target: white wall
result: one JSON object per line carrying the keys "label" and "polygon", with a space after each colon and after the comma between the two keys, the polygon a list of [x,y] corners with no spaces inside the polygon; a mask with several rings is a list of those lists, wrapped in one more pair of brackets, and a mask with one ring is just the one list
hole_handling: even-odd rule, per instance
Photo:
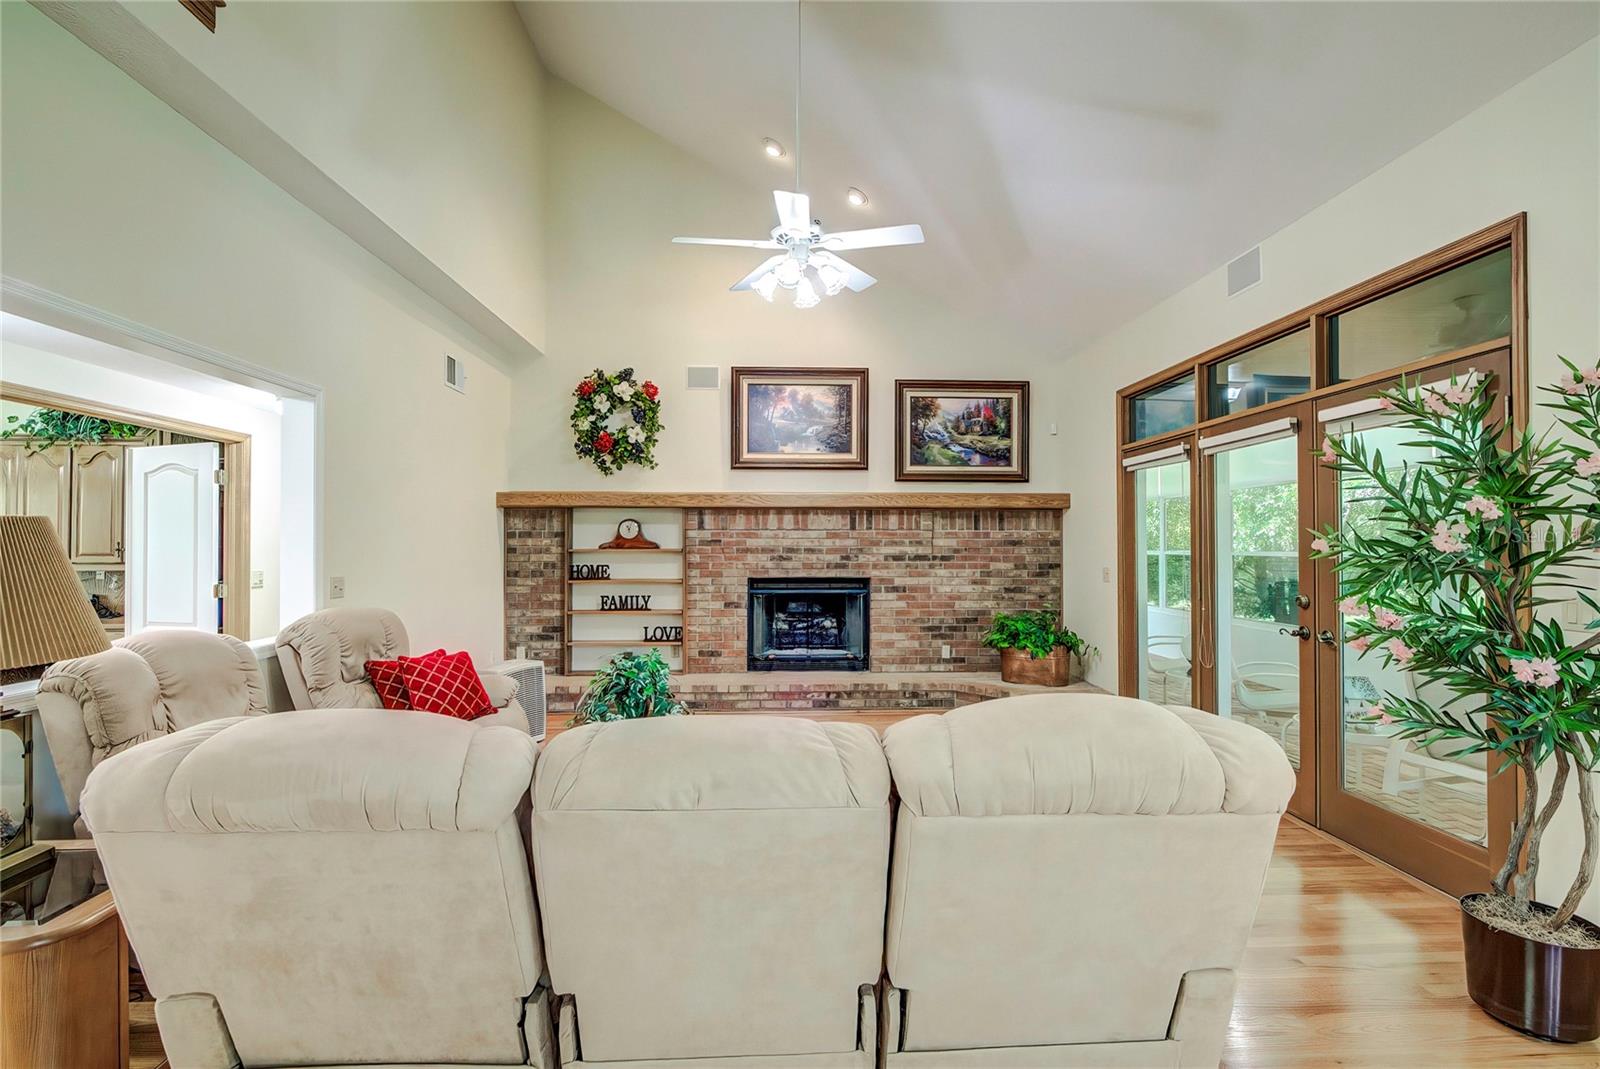
{"label": "white wall", "polygon": [[509,3],[322,2],[241,4],[221,13],[219,33],[211,33],[177,3],[128,3],[126,9],[537,348],[544,345],[543,226],[539,171],[543,77],[535,51],[515,8]]}
{"label": "white wall", "polygon": [[[933,245],[853,253],[849,259],[881,280],[862,294],[844,293],[806,311],[727,289],[766,255],[758,250],[673,246],[673,235],[764,237],[774,224],[771,192],[740,186],[586,94],[554,78],[546,90],[548,307],[547,359],[516,376],[510,468],[513,486],[525,489],[608,487],[682,491],[728,489],[830,490],[961,489],[960,485],[894,483],[894,378],[1025,378],[1033,381],[1032,482],[1012,489],[1059,490],[1066,486],[1066,462],[1049,437],[1049,424],[1074,412],[1055,390],[1057,351],[1048,339],[1026,336],[1001,318],[975,319],[951,313],[898,278],[897,263],[937,253]],[[864,472],[730,471],[728,368],[735,365],[870,366],[870,469]],[[629,365],[664,388],[663,431],[655,471],[631,468],[608,479],[573,454],[569,422],[573,386],[597,365],[611,371]],[[722,391],[685,391],[685,367],[717,364],[722,370]],[[823,222],[835,230],[913,220],[850,218],[840,209]],[[784,171],[774,170],[773,187],[786,185]],[[962,484],[968,489],[995,489],[997,484]]]}
{"label": "white wall", "polygon": [[[0,170],[6,200],[0,226],[4,274],[320,387],[323,391],[324,573],[347,578],[346,604],[385,604],[402,614],[419,645],[465,648],[480,660],[501,654],[501,570],[495,492],[506,485],[509,383],[490,347],[406,281],[227,151],[29,4],[0,3],[0,116],[6,140]],[[443,354],[462,357],[472,378],[465,397],[442,385]]]}
{"label": "white wall", "polygon": [[[1101,568],[1116,568],[1115,480],[1115,392],[1118,388],[1494,222],[1527,211],[1531,370],[1534,384],[1552,381],[1560,369],[1557,353],[1586,365],[1600,358],[1600,43],[1590,41],[1263,242],[1263,283],[1229,300],[1222,268],[1065,361],[1063,388],[1085,401],[1080,416],[1065,424],[1058,448],[1073,459],[1073,510],[1065,532],[1067,612],[1077,627],[1100,634],[1104,653],[1090,679],[1113,690],[1117,682],[1115,583],[1101,582]],[[1545,858],[1546,887],[1568,879],[1576,861],[1576,828],[1571,822],[1554,830]],[[1591,917],[1600,906],[1599,887],[1588,900]]]}
{"label": "white wall", "polygon": [[246,434],[251,437],[250,524],[250,567],[263,573],[264,588],[250,591],[250,639],[275,635],[279,628],[280,570],[280,538],[278,518],[282,510],[281,477],[282,434],[280,413],[208,395],[28,346],[0,334],[0,375],[7,383],[71,396],[87,402],[105,404]]}

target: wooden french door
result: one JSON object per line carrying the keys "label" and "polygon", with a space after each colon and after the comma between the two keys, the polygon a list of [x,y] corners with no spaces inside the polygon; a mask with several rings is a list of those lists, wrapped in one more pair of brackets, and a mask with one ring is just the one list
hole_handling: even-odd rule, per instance
{"label": "wooden french door", "polygon": [[[1384,666],[1380,655],[1359,656],[1343,642],[1339,584],[1331,560],[1315,561],[1313,627],[1318,731],[1317,824],[1328,832],[1440,888],[1457,895],[1488,889],[1492,858],[1504,858],[1519,790],[1515,772],[1495,776],[1492,761],[1448,745],[1419,746],[1367,721],[1362,714],[1385,693],[1413,694],[1439,703],[1448,698],[1396,666]],[[1421,446],[1376,405],[1375,394],[1397,380],[1387,379],[1317,399],[1314,418],[1320,433],[1361,436],[1393,465],[1425,459]],[[1369,523],[1366,485],[1313,463],[1315,526]],[[1409,381],[1427,384],[1486,376],[1498,399],[1496,418],[1505,424],[1510,365],[1509,348],[1498,348],[1412,374]]]}
{"label": "wooden french door", "polygon": [[1222,429],[1201,432],[1197,439],[1198,468],[1196,689],[1199,706],[1263,731],[1283,750],[1296,772],[1296,789],[1288,807],[1294,815],[1315,823],[1319,759],[1313,642],[1314,575],[1309,557],[1313,507],[1313,409],[1308,402],[1229,421]]}

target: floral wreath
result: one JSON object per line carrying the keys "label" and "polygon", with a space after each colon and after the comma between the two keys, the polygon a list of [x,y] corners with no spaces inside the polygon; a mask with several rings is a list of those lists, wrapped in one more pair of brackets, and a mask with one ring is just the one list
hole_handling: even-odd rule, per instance
{"label": "floral wreath", "polygon": [[625,368],[611,376],[598,368],[574,387],[573,395],[576,399],[571,416],[575,454],[592,461],[602,474],[609,476],[631,463],[655,469],[657,465],[653,452],[661,429],[659,389],[653,382],[636,383],[633,368]]}

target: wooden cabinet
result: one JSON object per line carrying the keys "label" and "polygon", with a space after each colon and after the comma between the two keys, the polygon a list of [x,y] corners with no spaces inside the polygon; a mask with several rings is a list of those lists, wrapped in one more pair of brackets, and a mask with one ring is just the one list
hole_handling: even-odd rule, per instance
{"label": "wooden cabinet", "polygon": [[68,551],[73,563],[83,565],[115,565],[123,563],[123,506],[125,445],[101,445],[77,446],[72,449],[70,506]]}
{"label": "wooden cabinet", "polygon": [[0,514],[11,515],[44,516],[50,518],[65,546],[69,529],[69,509],[71,474],[71,447],[53,446],[30,454],[27,442],[0,442]]}

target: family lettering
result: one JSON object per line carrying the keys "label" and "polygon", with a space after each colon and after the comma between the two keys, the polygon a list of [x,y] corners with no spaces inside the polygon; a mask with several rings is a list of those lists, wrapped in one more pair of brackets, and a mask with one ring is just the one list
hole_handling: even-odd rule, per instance
{"label": "family lettering", "polygon": [[648,611],[653,595],[600,595],[600,609],[604,611]]}

